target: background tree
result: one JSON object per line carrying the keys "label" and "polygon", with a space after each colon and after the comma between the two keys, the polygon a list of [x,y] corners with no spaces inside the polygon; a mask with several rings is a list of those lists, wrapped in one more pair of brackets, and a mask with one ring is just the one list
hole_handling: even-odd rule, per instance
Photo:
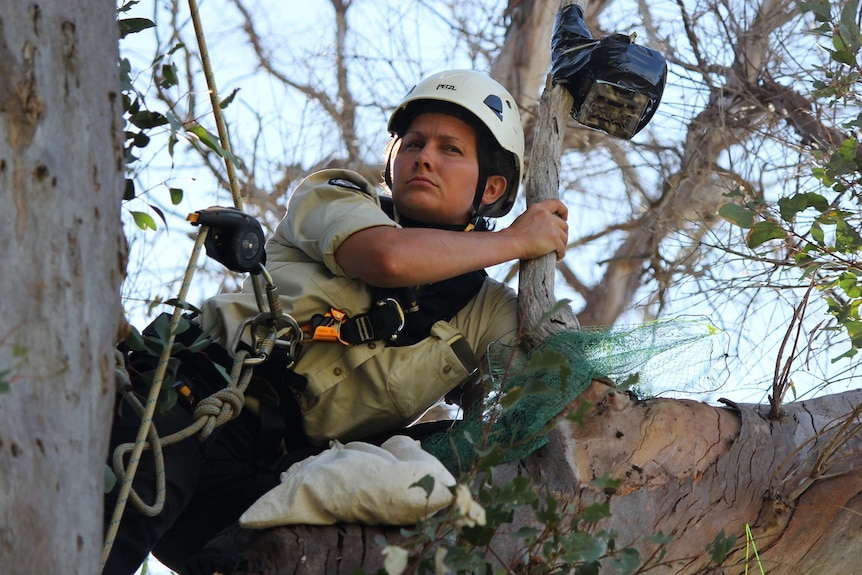
{"label": "background tree", "polygon": [[0,2],[0,189],[3,207],[0,225],[0,397],[0,562],[4,573],[97,573],[101,548],[104,469],[114,394],[114,345],[123,324],[119,289],[124,273],[126,253],[120,218],[123,174],[116,14],[112,3],[82,1],[36,3],[9,1]]}

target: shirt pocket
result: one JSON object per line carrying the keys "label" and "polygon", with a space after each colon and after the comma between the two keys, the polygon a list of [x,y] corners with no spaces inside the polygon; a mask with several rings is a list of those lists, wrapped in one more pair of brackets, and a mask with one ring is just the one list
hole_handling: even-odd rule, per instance
{"label": "shirt pocket", "polygon": [[398,348],[399,353],[395,353],[386,378],[386,389],[394,405],[405,420],[412,421],[443,398],[447,393],[470,377],[476,369],[475,357],[460,332],[449,323],[441,320],[433,325],[429,337],[414,345],[404,348]]}

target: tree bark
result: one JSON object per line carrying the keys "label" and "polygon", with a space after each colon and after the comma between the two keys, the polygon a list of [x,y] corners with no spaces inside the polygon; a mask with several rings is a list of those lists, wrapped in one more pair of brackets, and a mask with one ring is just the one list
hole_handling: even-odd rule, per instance
{"label": "tree bark", "polygon": [[113,2],[76,0],[40,3],[3,0],[0,19],[0,247],[0,410],[0,569],[5,574],[72,573],[91,575],[98,572],[102,541],[102,513],[104,472],[114,391],[113,349],[122,320],[119,289],[124,273],[125,248],[120,215],[124,167],[118,74],[116,6]]}
{"label": "tree bark", "polygon": [[[593,406],[586,414],[583,427],[565,421],[551,433],[550,443],[521,462],[501,466],[496,470],[499,482],[518,476],[530,477],[537,493],[549,487],[557,500],[575,513],[596,502],[610,502],[612,517],[595,527],[617,531],[617,548],[635,546],[646,565],[658,566],[657,573],[743,573],[746,563],[746,530],[748,526],[765,572],[771,575],[797,575],[856,572],[862,547],[862,477],[852,470],[862,467],[862,441],[853,428],[859,428],[862,390],[787,405],[783,421],[768,421],[766,406],[730,404],[721,408],[691,401],[660,399],[638,402],[597,382],[578,401],[589,401]],[[327,527],[287,526],[258,531],[235,529],[221,536],[242,549],[246,563],[237,573],[261,575],[321,573],[348,574],[356,567],[370,573],[382,567],[380,535],[389,545],[404,542],[397,527],[341,525]],[[500,529],[488,547],[503,567],[519,572],[520,541],[512,535],[521,527],[537,523],[527,512],[517,513],[510,529]],[[721,531],[737,538],[722,566],[712,564],[707,547]],[[622,481],[613,494],[592,486],[590,481],[606,474]],[[657,545],[648,538],[661,532],[672,537],[660,562]],[[759,572],[752,548],[748,548],[749,572]],[[838,447],[818,468],[818,459],[832,447]]]}
{"label": "tree bark", "polygon": [[[578,319],[567,305],[558,305],[554,294],[555,254],[551,253],[535,259],[521,262],[519,274],[519,297],[520,323],[523,344],[530,349],[534,348],[553,334],[568,329],[578,329]],[[528,205],[547,199],[557,198],[560,179],[560,160],[566,120],[573,103],[572,97],[564,87],[551,85],[550,78],[541,98],[530,162],[525,184]]]}
{"label": "tree bark", "polygon": [[[574,101],[564,86],[553,84],[549,76],[538,107],[538,114],[525,182],[525,193],[528,206],[541,201],[559,197],[561,160],[566,123]],[[559,305],[554,295],[555,254],[551,253],[535,259],[520,262],[519,291],[520,326],[523,346],[533,349],[553,334],[568,329],[579,329],[578,320],[568,305]],[[588,0],[561,0],[560,9],[573,4],[586,5]]]}

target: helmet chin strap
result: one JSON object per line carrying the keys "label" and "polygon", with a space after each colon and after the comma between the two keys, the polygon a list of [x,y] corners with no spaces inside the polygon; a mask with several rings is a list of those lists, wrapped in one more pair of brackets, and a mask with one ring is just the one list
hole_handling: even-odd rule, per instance
{"label": "helmet chin strap", "polygon": [[471,229],[476,226],[478,220],[483,217],[479,214],[483,199],[489,176],[489,171],[488,162],[485,155],[480,154],[478,163],[479,167],[478,179],[476,192],[474,198],[472,209],[472,214],[470,220]]}

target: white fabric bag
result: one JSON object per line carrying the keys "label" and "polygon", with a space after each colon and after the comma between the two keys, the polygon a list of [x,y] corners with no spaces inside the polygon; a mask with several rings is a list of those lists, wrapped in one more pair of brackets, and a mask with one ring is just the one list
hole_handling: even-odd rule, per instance
{"label": "white fabric bag", "polygon": [[[258,499],[240,518],[240,524],[247,528],[263,528],[293,524],[328,525],[343,522],[370,525],[410,525],[438,511],[452,502],[454,497],[448,488],[457,482],[440,461],[422,449],[418,441],[405,436],[393,436],[380,446],[362,442],[339,443],[333,440],[330,449],[293,465],[281,475],[281,483]],[[435,479],[430,498],[423,487],[411,486],[427,475]]]}

